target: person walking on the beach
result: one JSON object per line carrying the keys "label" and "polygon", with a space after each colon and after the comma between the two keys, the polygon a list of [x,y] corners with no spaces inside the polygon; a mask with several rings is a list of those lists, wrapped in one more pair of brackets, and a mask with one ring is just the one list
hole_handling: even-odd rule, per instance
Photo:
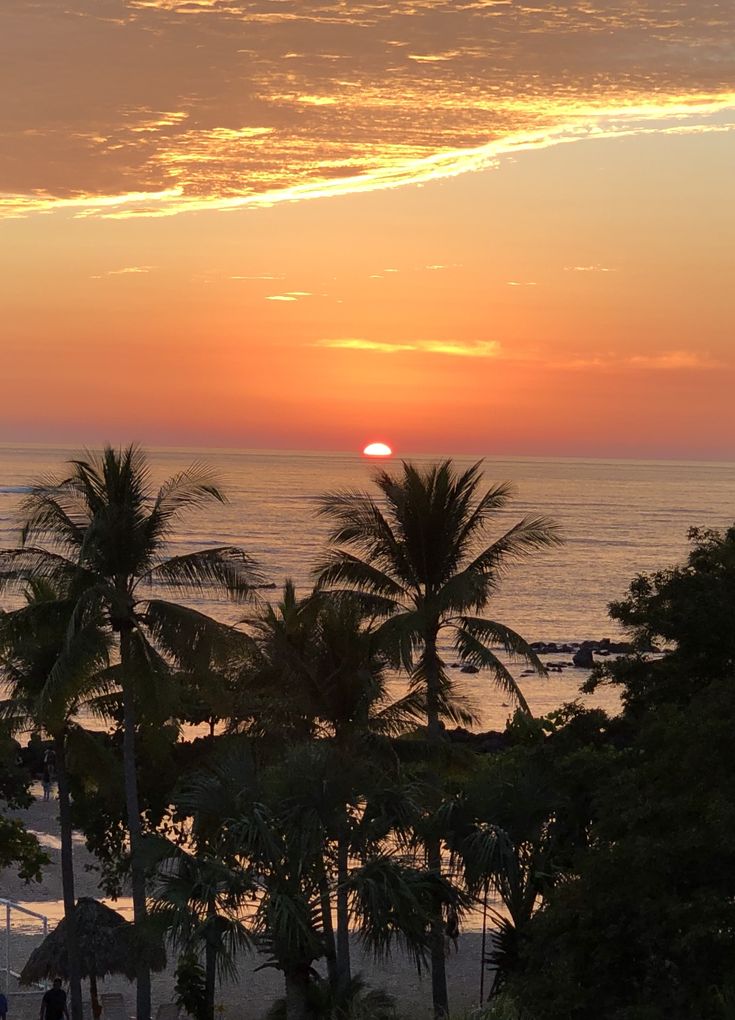
{"label": "person walking on the beach", "polygon": [[42,777],[43,797],[43,802],[49,801],[51,789],[51,774],[48,766],[44,766]]}
{"label": "person walking on the beach", "polygon": [[66,993],[62,988],[62,982],[60,978],[56,978],[53,982],[53,987],[45,993],[42,1000],[39,1020],[69,1020],[69,1015],[67,1005],[67,997]]}
{"label": "person walking on the beach", "polygon": [[6,1020],[8,1009],[8,1002],[6,996],[0,991],[0,1020]]}

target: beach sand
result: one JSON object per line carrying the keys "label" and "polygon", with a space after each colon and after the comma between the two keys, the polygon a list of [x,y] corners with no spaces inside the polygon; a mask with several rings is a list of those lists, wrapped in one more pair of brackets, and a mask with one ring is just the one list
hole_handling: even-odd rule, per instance
{"label": "beach sand", "polygon": [[[63,914],[57,801],[43,802],[39,785],[35,802],[27,811],[14,813],[37,835],[52,860],[39,883],[24,884],[11,870],[0,872],[0,897],[15,901],[49,917],[49,929],[53,928]],[[398,952],[387,960],[376,962],[354,942],[353,973],[362,973],[369,986],[382,988],[394,995],[404,1016],[423,1020],[431,1017],[429,973],[418,974],[414,963]],[[239,960],[239,982],[224,984],[218,991],[217,1000],[221,1017],[260,1020],[273,1000],[283,994],[282,974],[270,968],[258,970],[266,960],[257,954],[244,953]],[[451,949],[447,961],[451,1009],[460,1013],[478,1004],[481,958],[481,933],[469,930],[460,935],[457,950]],[[43,937],[42,924],[13,911],[10,950],[11,970],[19,971],[30,953]],[[103,898],[93,869],[94,858],[89,854],[80,838],[75,837],[76,895]],[[10,1020],[37,1017],[41,992],[28,990],[21,1000],[13,996]],[[153,1010],[160,1004],[173,1001],[173,965],[153,978]],[[100,991],[122,992],[125,997],[127,1016],[134,1013],[134,986],[123,978],[109,978],[100,984]],[[127,917],[131,916],[129,899],[105,901]],[[5,966],[5,930],[0,931],[0,968]],[[16,982],[11,982],[11,991],[17,990]],[[82,995],[88,999],[86,983]]]}

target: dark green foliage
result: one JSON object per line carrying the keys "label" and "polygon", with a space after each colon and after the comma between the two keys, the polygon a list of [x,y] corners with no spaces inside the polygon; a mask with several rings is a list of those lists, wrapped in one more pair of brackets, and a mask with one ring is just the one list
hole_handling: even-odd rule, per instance
{"label": "dark green foliage", "polygon": [[586,847],[595,810],[594,799],[599,784],[616,766],[618,752],[613,745],[617,724],[599,710],[588,711],[572,703],[543,719],[531,719],[519,711],[510,723],[506,735],[511,747],[500,753],[477,758],[445,806],[446,841],[470,891],[482,900],[487,892],[500,896],[502,910],[489,910],[495,933],[490,957],[496,974],[495,992],[518,967],[521,945],[539,905],[566,876],[576,853]]}
{"label": "dark green foliage", "polygon": [[612,773],[598,776],[593,821],[586,845],[573,856],[568,877],[550,892],[545,906],[534,919],[522,950],[522,972],[514,986],[522,1003],[536,1020],[585,1020],[596,1015],[616,1020],[722,1020],[733,1017],[735,977],[735,692],[733,667],[735,646],[735,528],[724,534],[693,532],[694,547],[686,565],[635,581],[627,600],[612,607],[613,614],[632,628],[636,642],[665,639],[671,650],[659,660],[640,655],[605,668],[594,681],[622,684],[626,709],[621,725],[625,740]]}
{"label": "dark green foliage", "polygon": [[20,820],[0,815],[0,871],[9,867],[15,867],[20,878],[26,881],[41,881],[43,868],[50,863],[48,856],[41,848],[36,837],[28,831]]}
{"label": "dark green foliage", "polygon": [[[369,989],[360,975],[353,977],[346,987],[336,990],[316,974],[310,983],[307,998],[307,1015],[310,1020],[399,1020],[395,1002],[391,995],[380,989]],[[270,1007],[264,1020],[287,1020],[286,999],[279,999]]]}
{"label": "dark green foliage", "polygon": [[29,791],[30,777],[28,770],[20,763],[20,749],[18,743],[7,735],[0,732],[0,870],[15,866],[20,877],[26,881],[41,880],[42,868],[49,863],[49,858],[42,850],[36,837],[27,831],[21,821],[7,816],[7,812],[28,807],[33,799]]}
{"label": "dark green foliage", "polygon": [[179,958],[175,972],[175,984],[174,991],[175,1001],[181,1010],[194,1020],[208,1020],[205,972],[196,953],[191,951],[182,954]]}

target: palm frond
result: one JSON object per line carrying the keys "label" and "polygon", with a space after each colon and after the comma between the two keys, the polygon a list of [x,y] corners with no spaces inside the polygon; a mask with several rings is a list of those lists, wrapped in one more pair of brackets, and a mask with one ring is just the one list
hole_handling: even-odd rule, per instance
{"label": "palm frond", "polygon": [[139,583],[165,588],[171,588],[183,594],[222,593],[236,600],[253,600],[256,596],[256,586],[263,582],[263,577],[253,558],[237,547],[217,547],[172,557],[154,566],[141,575]]}
{"label": "palm frond", "polygon": [[206,669],[229,662],[235,655],[243,653],[246,637],[233,627],[222,623],[203,613],[189,607],[159,599],[149,599],[139,607],[141,621],[151,635],[159,648],[182,668],[188,670],[199,668]]}
{"label": "palm frond", "polygon": [[502,647],[509,656],[516,660],[520,660],[530,665],[541,675],[545,675],[546,669],[536,653],[524,638],[515,631],[499,622],[477,617],[460,616],[458,626],[486,644],[491,644]]}
{"label": "palm frond", "polygon": [[225,498],[217,483],[215,473],[202,463],[195,462],[190,467],[171,476],[160,488],[149,513],[146,527],[150,544],[157,544],[166,539],[184,512],[198,509],[212,502],[225,503]]}
{"label": "palm frond", "polygon": [[493,683],[504,693],[514,699],[524,713],[530,716],[531,712],[527,702],[517,682],[508,669],[490,648],[485,645],[471,630],[461,626],[456,627],[454,644],[458,654],[461,659],[479,668],[488,670],[491,674]]}
{"label": "palm frond", "polygon": [[80,575],[80,568],[76,563],[62,555],[45,549],[26,546],[18,549],[0,550],[0,591],[11,589],[17,591],[24,592],[28,586],[38,581],[47,581],[56,589],[66,590]]}

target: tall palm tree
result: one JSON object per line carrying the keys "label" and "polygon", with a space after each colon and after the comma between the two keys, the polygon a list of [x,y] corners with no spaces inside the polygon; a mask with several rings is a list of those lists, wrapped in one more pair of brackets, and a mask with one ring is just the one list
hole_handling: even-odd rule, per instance
{"label": "tall palm tree", "polygon": [[0,554],[0,581],[10,582],[67,576],[71,568],[80,572],[85,584],[74,605],[73,628],[78,629],[101,612],[114,639],[119,660],[118,675],[123,707],[124,777],[130,846],[132,895],[135,921],[141,941],[137,983],[137,1020],[150,1020],[150,971],[146,961],[146,878],[136,764],[136,727],[139,710],[154,705],[158,713],[171,712],[171,659],[176,649],[186,645],[185,636],[221,632],[222,625],[193,609],[145,593],[147,589],[170,589],[183,595],[208,592],[240,599],[249,597],[259,578],[252,559],[236,547],[219,547],[168,557],[168,543],[185,513],[224,499],[210,473],[199,464],[178,473],[154,490],[146,455],[134,444],[120,451],[108,446],[102,453],[71,461],[68,476],[35,484],[22,505],[22,548]]}
{"label": "tall palm tree", "polygon": [[37,579],[28,586],[25,606],[0,615],[0,672],[9,696],[0,705],[0,714],[13,730],[41,729],[53,739],[59,800],[62,886],[67,935],[72,1020],[82,1020],[80,964],[77,941],[71,811],[67,763],[68,741],[77,727],[73,720],[85,701],[100,691],[99,671],[107,662],[109,644],[100,619],[91,619],[68,641],[68,628],[74,605],[74,589],[57,587]]}
{"label": "tall palm tree", "polygon": [[[496,645],[543,672],[543,666],[526,641],[509,627],[479,615],[486,607],[511,561],[559,542],[556,526],[546,517],[525,517],[490,542],[489,527],[508,504],[513,490],[507,482],[482,490],[481,463],[459,472],[450,460],[423,468],[404,462],[397,474],[381,471],[375,477],[379,498],[361,490],[327,493],[320,502],[320,513],[333,523],[330,539],[334,547],[318,573],[318,585],[330,589],[344,589],[362,594],[367,609],[386,618],[384,630],[396,640],[410,674],[411,689],[424,693],[429,738],[439,740],[442,720],[454,686],[438,648],[440,637],[448,636],[460,661],[488,670],[495,685],[529,712],[527,703],[512,674],[495,652]],[[442,918],[435,918],[432,927],[432,991],[435,1015],[442,1018],[448,1011]],[[441,840],[433,837],[427,841],[428,867],[435,874],[441,875]]]}

